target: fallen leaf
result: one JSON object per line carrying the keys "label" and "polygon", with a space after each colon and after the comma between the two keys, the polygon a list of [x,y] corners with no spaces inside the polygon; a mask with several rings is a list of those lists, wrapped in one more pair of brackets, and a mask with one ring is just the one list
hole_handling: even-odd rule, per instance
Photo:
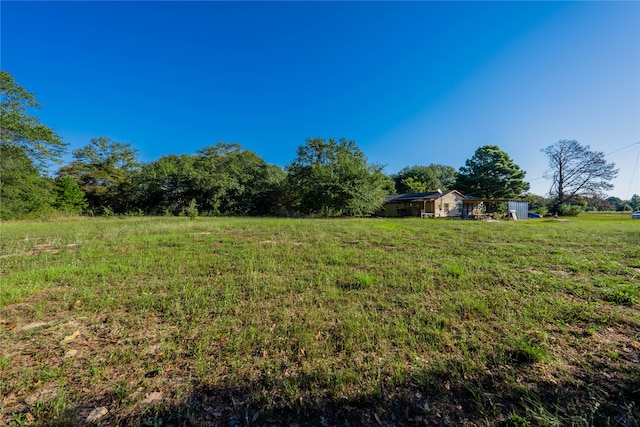
{"label": "fallen leaf", "polygon": [[16,328],[17,327],[17,323],[14,323],[6,327],[6,330],[9,331],[10,331]]}
{"label": "fallen leaf", "polygon": [[65,344],[74,340],[79,336],[80,336],[80,331],[78,330],[72,333],[72,334],[65,337],[60,343],[61,344]]}
{"label": "fallen leaf", "polygon": [[100,408],[95,408],[88,416],[85,421],[87,423],[94,423],[98,421],[108,413],[108,409],[105,407],[98,407]]}

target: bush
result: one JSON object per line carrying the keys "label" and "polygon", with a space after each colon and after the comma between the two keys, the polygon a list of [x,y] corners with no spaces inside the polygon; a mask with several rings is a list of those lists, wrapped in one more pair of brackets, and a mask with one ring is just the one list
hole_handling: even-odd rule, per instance
{"label": "bush", "polygon": [[187,216],[191,219],[195,219],[198,215],[198,211],[196,201],[194,197],[190,202],[188,207],[185,208],[185,212]]}
{"label": "bush", "polygon": [[567,203],[564,203],[559,206],[558,210],[560,215],[563,216],[576,216],[581,213],[583,212],[583,211],[582,207],[575,205],[571,205]]}

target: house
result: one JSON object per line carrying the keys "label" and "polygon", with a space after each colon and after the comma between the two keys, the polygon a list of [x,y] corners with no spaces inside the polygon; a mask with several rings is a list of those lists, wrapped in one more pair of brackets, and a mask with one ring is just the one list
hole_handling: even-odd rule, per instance
{"label": "house", "polygon": [[510,213],[517,209],[516,219],[527,219],[528,203],[525,201],[520,201],[505,199],[482,199],[464,195],[455,189],[443,192],[411,193],[387,196],[382,208],[376,215],[387,217],[409,217],[438,218],[442,217],[459,218],[484,218],[484,204],[508,202],[508,209]]}
{"label": "house", "polygon": [[412,193],[387,196],[382,208],[378,213],[379,216],[393,217],[407,217],[411,216],[420,217],[463,217],[463,205],[466,197],[456,190],[450,190],[445,192],[439,192]]}

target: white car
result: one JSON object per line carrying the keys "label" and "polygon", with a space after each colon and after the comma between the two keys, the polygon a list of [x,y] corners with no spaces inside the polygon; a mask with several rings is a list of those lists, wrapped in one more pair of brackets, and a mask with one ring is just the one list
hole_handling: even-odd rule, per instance
{"label": "white car", "polygon": [[631,218],[634,219],[640,219],[640,211],[635,211],[637,212],[632,213]]}

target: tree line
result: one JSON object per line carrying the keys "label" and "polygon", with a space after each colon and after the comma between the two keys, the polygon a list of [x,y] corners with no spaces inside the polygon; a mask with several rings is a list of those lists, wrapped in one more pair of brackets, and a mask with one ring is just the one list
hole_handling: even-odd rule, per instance
{"label": "tree line", "polygon": [[[169,154],[146,164],[139,160],[137,150],[129,144],[102,137],[92,138],[87,145],[72,152],[73,161],[59,167],[54,177],[47,176],[49,164],[60,164],[67,146],[57,134],[29,112],[39,106],[34,95],[28,92],[6,71],[0,71],[2,103],[0,113],[0,219],[22,218],[56,212],[93,215],[138,214],[153,215],[285,215],[362,216],[371,215],[381,207],[386,195],[456,189],[464,194],[484,198],[527,198],[540,209],[558,209],[563,206],[585,206],[585,200],[599,200],[602,208],[607,201],[598,196],[610,188],[609,181],[618,174],[614,165],[605,161],[602,153],[594,152],[574,141],[559,141],[543,150],[550,163],[548,176],[553,183],[549,199],[528,194],[529,184],[524,181],[525,173],[507,154],[495,145],[483,145],[460,169],[438,164],[409,166],[390,176],[383,173],[383,165],[370,162],[355,142],[347,139],[308,138],[297,150],[295,159],[284,168],[267,163],[257,154],[234,143],[220,143],[202,148],[194,154]],[[623,206],[640,210],[640,197],[635,196]]]}

